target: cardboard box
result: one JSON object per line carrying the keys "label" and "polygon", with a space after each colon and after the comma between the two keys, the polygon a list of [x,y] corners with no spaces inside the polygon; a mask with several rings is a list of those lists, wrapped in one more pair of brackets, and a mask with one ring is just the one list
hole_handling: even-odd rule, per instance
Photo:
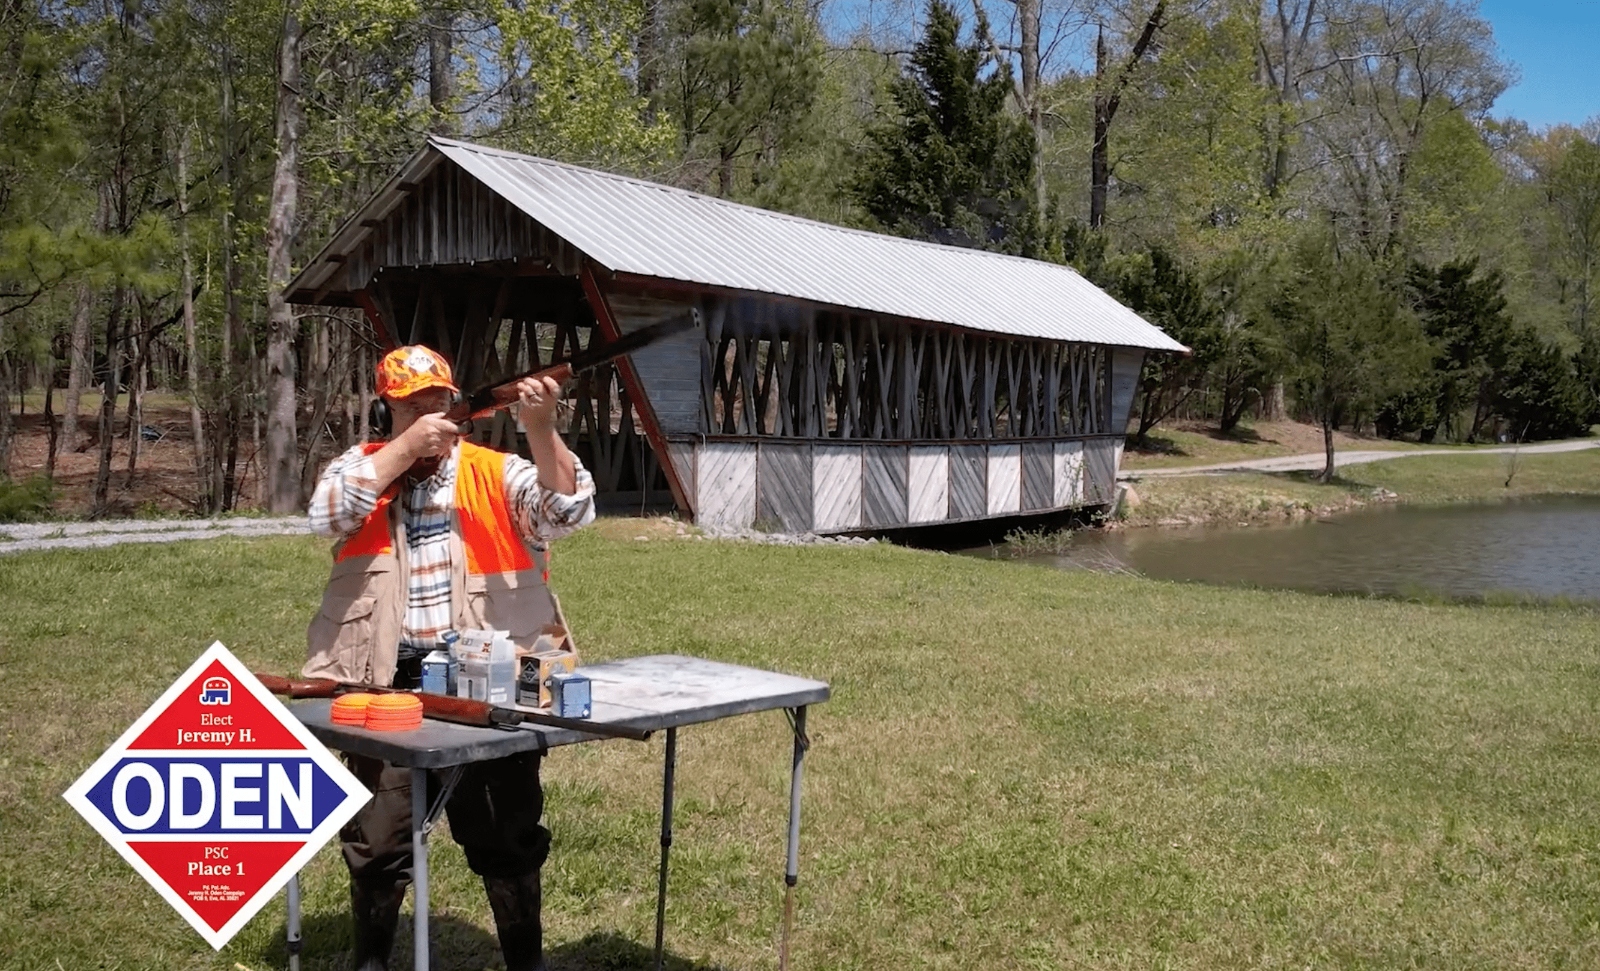
{"label": "cardboard box", "polygon": [[520,670],[518,680],[517,703],[525,707],[548,708],[552,705],[550,678],[557,673],[572,673],[578,665],[577,651],[567,650],[555,650],[528,654],[520,658]]}

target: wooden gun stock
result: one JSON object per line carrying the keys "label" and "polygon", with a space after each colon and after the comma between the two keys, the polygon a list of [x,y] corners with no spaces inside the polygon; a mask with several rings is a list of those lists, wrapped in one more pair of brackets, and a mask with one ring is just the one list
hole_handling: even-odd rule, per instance
{"label": "wooden gun stock", "polygon": [[292,679],[260,672],[254,672],[255,677],[273,694],[297,699],[302,698],[329,698],[337,694],[340,683],[329,679]]}
{"label": "wooden gun stock", "polygon": [[257,672],[255,677],[272,693],[293,698],[330,698],[347,692],[402,693],[412,694],[422,702],[424,717],[477,727],[513,727],[523,723],[566,729],[592,735],[643,741],[651,736],[651,731],[583,720],[565,718],[549,714],[495,706],[483,701],[360,683],[344,683],[329,679],[293,679]]}

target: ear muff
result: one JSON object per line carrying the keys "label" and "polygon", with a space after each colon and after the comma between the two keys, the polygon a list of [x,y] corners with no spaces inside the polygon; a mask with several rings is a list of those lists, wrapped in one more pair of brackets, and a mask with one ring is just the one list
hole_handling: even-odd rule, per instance
{"label": "ear muff", "polygon": [[391,433],[392,425],[392,414],[385,400],[380,396],[374,396],[369,406],[368,416],[369,436],[374,439],[387,439]]}

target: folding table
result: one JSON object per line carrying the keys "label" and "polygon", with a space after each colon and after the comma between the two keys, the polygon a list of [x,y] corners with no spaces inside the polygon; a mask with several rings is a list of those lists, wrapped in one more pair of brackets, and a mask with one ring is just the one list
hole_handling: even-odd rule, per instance
{"label": "folding table", "polygon": [[[807,706],[827,701],[831,690],[826,683],[754,668],[679,655],[652,655],[583,666],[580,670],[592,681],[592,722],[666,732],[654,966],[662,967],[668,860],[671,838],[677,729],[761,710],[784,709],[789,717],[793,740],[781,963],[786,966],[793,893],[798,878],[798,847],[802,760],[809,743],[805,731]],[[528,751],[601,740],[598,735],[528,724],[513,729],[479,728],[429,719],[414,731],[386,733],[332,724],[328,699],[291,704],[290,709],[318,739],[333,749],[377,758],[412,769],[412,834],[415,905],[415,969],[425,971],[429,968],[429,901],[428,834],[450,795],[464,765]],[[288,886],[288,943],[291,971],[298,971],[300,940],[300,890],[297,876]],[[429,770],[444,770],[444,782],[430,806],[427,783]]]}

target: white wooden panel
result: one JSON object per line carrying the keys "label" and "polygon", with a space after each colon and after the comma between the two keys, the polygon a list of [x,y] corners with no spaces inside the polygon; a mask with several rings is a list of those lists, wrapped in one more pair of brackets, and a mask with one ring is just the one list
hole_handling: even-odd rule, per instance
{"label": "white wooden panel", "polygon": [[1021,451],[1019,445],[990,445],[988,453],[987,477],[988,509],[989,515],[1000,515],[1019,512],[1020,508],[1021,490]]}
{"label": "white wooden panel", "polygon": [[1142,366],[1144,351],[1132,348],[1117,348],[1113,353],[1112,362],[1111,431],[1122,434],[1126,429]]}
{"label": "white wooden panel", "polygon": [[813,528],[819,532],[855,529],[861,525],[862,505],[862,451],[860,446],[819,445],[814,446],[813,475]]}
{"label": "white wooden panel", "polygon": [[746,527],[754,524],[756,509],[756,446],[752,444],[722,443],[707,443],[698,446],[696,451],[697,479],[696,522],[702,525]]}
{"label": "white wooden panel", "polygon": [[1081,505],[1083,498],[1083,442],[1056,442],[1055,451],[1055,474],[1054,478],[1056,507],[1075,507]]}
{"label": "white wooden panel", "polygon": [[939,522],[948,518],[949,460],[948,449],[941,447],[913,447],[910,452],[909,469],[909,521],[915,523]]}
{"label": "white wooden panel", "polygon": [[1125,446],[1125,442],[1119,439],[1116,443],[1114,450],[1113,469],[1113,477],[1120,472],[1120,467],[1124,452]]}

